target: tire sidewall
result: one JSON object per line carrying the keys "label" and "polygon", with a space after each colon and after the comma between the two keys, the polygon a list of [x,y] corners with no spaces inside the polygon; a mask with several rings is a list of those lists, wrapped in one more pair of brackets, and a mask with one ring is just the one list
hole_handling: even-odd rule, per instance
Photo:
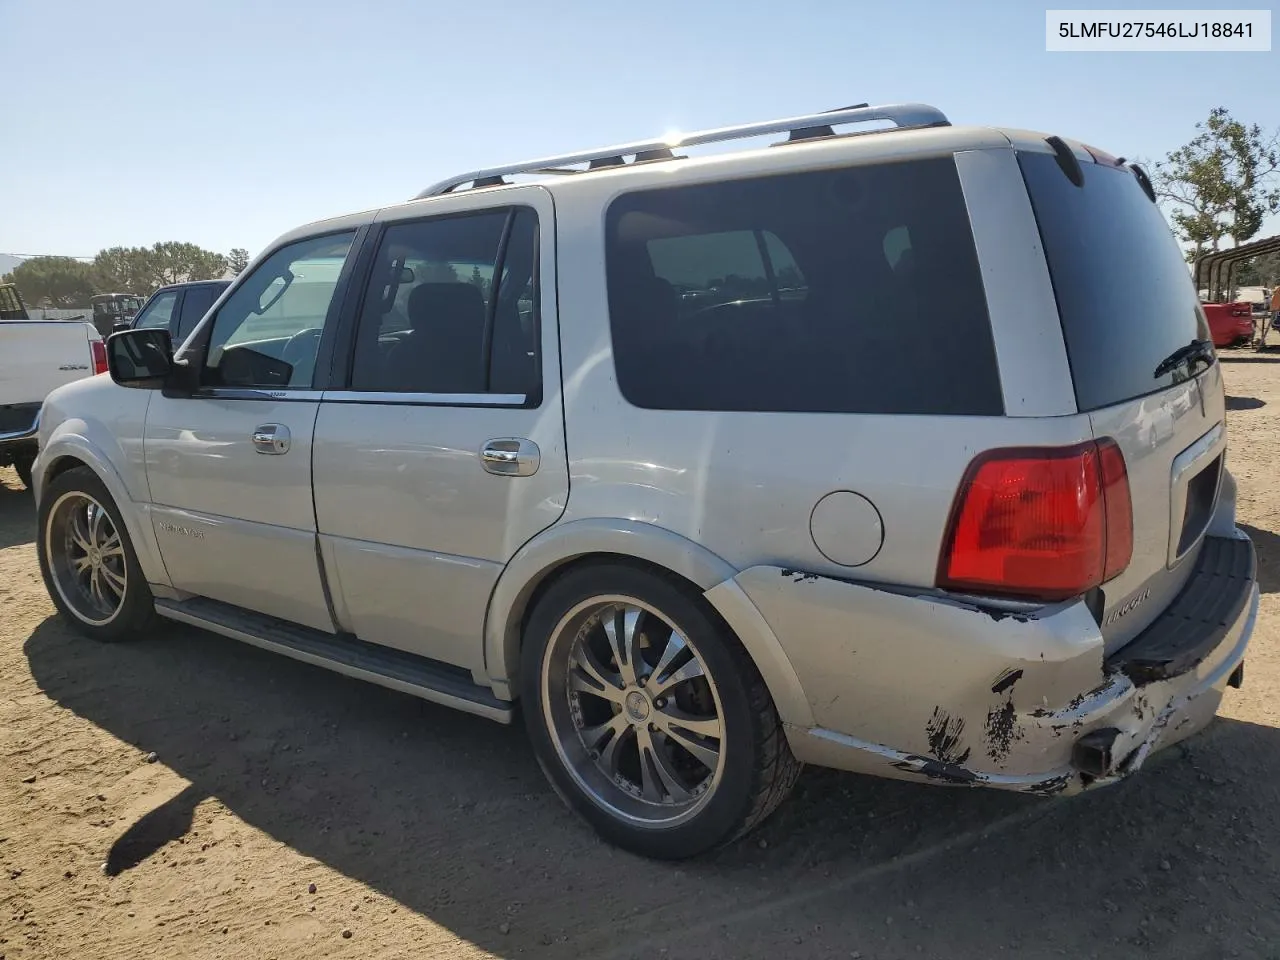
{"label": "tire sidewall", "polygon": [[[133,637],[140,629],[148,624],[154,611],[154,601],[139,563],[121,513],[105,485],[89,467],[77,467],[59,475],[46,485],[40,500],[37,529],[37,552],[40,570],[49,596],[62,617],[82,634],[104,642],[113,642]],[[107,624],[93,625],[81,619],[68,607],[55,583],[47,547],[47,529],[53,507],[64,494],[79,491],[92,497],[105,509],[121,539],[127,573],[127,579],[124,602],[118,615]]]}
{"label": "tire sidewall", "polygon": [[[607,841],[641,855],[665,859],[693,857],[735,837],[751,808],[758,744],[747,679],[730,644],[737,643],[691,595],[663,577],[626,565],[602,565],[575,570],[553,585],[538,602],[530,618],[522,647],[520,690],[525,723],[538,760],[557,793]],[[608,594],[625,594],[650,604],[672,622],[692,642],[715,681],[722,713],[725,765],[714,795],[688,820],[669,828],[636,826],[618,819],[589,797],[565,767],[544,718],[542,695],[542,663],[553,630],[566,612],[585,600]]]}

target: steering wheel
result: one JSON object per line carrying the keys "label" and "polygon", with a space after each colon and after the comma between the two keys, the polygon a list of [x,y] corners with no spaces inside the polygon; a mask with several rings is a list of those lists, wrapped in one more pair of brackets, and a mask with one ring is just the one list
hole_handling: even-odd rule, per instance
{"label": "steering wheel", "polygon": [[321,332],[320,328],[310,328],[301,331],[289,338],[281,352],[280,359],[294,367],[290,377],[290,386],[297,386],[302,379],[309,386],[314,366]]}

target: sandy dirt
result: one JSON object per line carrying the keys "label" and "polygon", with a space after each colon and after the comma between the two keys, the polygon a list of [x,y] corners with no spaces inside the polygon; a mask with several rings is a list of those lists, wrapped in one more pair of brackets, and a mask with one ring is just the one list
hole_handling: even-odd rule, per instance
{"label": "sandy dirt", "polygon": [[1280,957],[1280,486],[1280,357],[1228,351],[1224,363],[1230,396],[1230,464],[1241,485],[1240,517],[1260,548],[1263,607],[1241,691],[1229,691],[1218,720],[1200,736],[1158,755],[1136,778],[1079,798],[1047,800],[892,783],[810,768],[792,800],[757,835],[712,857],[675,867],[640,860],[601,844],[562,807],[539,773],[521,733],[183,627],[141,642],[107,647],[78,639],[55,618],[36,569],[32,504],[9,471],[0,471],[0,958],[477,958],[1074,957]]}

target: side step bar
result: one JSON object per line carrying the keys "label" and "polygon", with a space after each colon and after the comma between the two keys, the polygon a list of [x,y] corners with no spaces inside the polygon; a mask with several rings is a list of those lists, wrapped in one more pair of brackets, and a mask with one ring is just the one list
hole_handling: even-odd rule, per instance
{"label": "side step bar", "polygon": [[514,704],[496,698],[490,690],[474,683],[468,670],[395,649],[365,642],[353,636],[330,634],[206,598],[194,598],[183,601],[156,599],[156,612],[164,618],[202,628],[286,656],[505,724],[514,722]]}

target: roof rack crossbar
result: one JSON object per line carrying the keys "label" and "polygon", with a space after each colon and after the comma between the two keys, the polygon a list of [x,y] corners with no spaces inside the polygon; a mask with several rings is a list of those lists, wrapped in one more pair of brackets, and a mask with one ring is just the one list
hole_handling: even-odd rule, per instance
{"label": "roof rack crossbar", "polygon": [[578,164],[594,164],[595,168],[615,166],[626,157],[647,154],[646,159],[661,151],[669,152],[676,148],[702,145],[801,130],[880,120],[890,120],[900,129],[950,125],[947,117],[937,108],[922,103],[900,103],[875,106],[863,106],[682,134],[668,138],[635,142],[464,173],[433,184],[414,198],[419,199],[446,194],[465,184],[518,174],[538,174],[549,172],[549,168],[562,168]]}

